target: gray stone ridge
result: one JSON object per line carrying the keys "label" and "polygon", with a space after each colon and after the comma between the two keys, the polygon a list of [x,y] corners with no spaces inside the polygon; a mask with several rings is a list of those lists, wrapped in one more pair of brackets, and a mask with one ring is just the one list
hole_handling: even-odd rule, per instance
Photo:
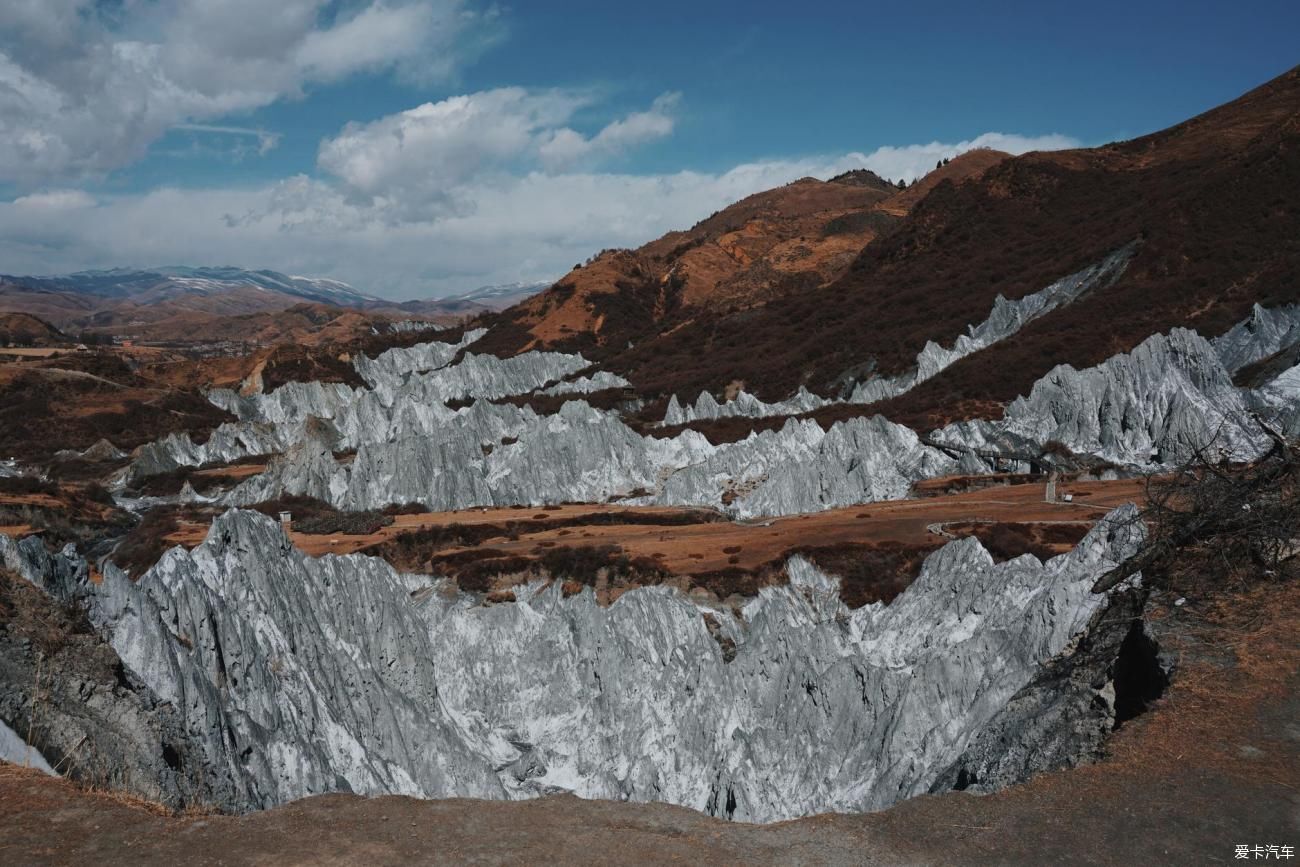
{"label": "gray stone ridge", "polygon": [[[849,610],[839,599],[838,580],[797,556],[788,562],[789,585],[767,588],[738,610],[698,604],[671,587],[636,588],[603,608],[588,590],[566,599],[555,584],[520,587],[516,603],[489,605],[427,576],[399,574],[382,560],[357,555],[310,558],[294,548],[274,520],[235,509],[215,521],[206,540],[192,551],[172,549],[135,584],[110,564],[99,585],[84,582],[85,568],[69,554],[43,558],[7,544],[11,567],[49,592],[78,598],[132,676],[180,717],[189,769],[226,808],[256,809],[325,791],[517,799],[563,790],[588,798],[667,802],[738,820],[765,822],[830,811],[874,810],[934,788],[1052,660],[1070,653],[1112,597],[1089,592],[1095,578],[1137,549],[1142,533],[1131,506],[1106,517],[1073,551],[1043,563],[1029,555],[997,564],[975,538],[953,542],[928,557],[917,580],[892,603]],[[713,631],[735,644],[725,655]]]}
{"label": "gray stone ridge", "polygon": [[662,424],[677,425],[694,421],[736,416],[759,417],[793,415],[837,403],[869,404],[903,394],[937,375],[958,360],[1013,336],[1029,323],[1052,311],[1070,304],[1089,292],[1110,285],[1122,276],[1138,247],[1135,241],[1115,251],[1097,263],[1065,277],[1040,290],[1014,301],[998,295],[986,320],[968,326],[968,333],[959,335],[949,348],[930,340],[917,356],[915,366],[909,371],[893,377],[874,376],[858,383],[845,399],[820,398],[801,386],[795,395],[783,401],[765,403],[742,390],[736,397],[721,404],[707,392],[701,393],[693,405],[684,406],[672,395]]}
{"label": "gray stone ridge", "polygon": [[[531,352],[504,360],[465,351],[476,331],[456,343],[427,343],[355,361],[369,388],[323,383],[291,383],[263,396],[213,392],[211,399],[240,418],[219,428],[201,445],[180,434],[140,448],[130,472],[138,475],[256,455],[274,455],[267,471],[220,495],[225,505],[246,505],[287,494],[310,495],[344,509],[372,509],[396,503],[419,503],[432,510],[575,501],[712,507],[736,518],[755,518],[820,510],[905,496],[915,481],[948,474],[990,472],[1001,454],[1022,455],[1063,448],[1089,460],[1137,470],[1176,465],[1198,450],[1234,459],[1247,459],[1268,444],[1252,414],[1257,412],[1284,430],[1300,429],[1300,363],[1285,367],[1251,389],[1234,384],[1233,374],[1243,366],[1300,347],[1300,308],[1261,309],[1214,342],[1183,328],[1159,335],[1090,369],[1057,366],[1007,407],[1001,419],[955,423],[925,437],[881,417],[845,419],[824,430],[812,421],[795,419],[737,442],[715,445],[695,430],[658,438],[634,431],[617,411],[595,409],[581,395],[622,382],[574,354]],[[1097,267],[1069,277],[1046,298],[1072,298],[1126,263],[1122,250]],[[499,398],[534,393],[574,395],[555,412],[543,413]],[[977,327],[963,347],[1006,330]],[[1007,327],[1022,320],[1005,312],[995,319]],[[348,461],[334,458],[339,451],[356,451]],[[799,395],[800,407],[816,396]]]}

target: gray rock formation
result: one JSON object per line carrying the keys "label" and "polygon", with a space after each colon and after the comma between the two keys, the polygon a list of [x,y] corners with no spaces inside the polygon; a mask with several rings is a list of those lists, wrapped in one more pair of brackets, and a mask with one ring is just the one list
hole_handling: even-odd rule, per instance
{"label": "gray rock formation", "polygon": [[1114,594],[1093,615],[1089,624],[1062,652],[1042,666],[1030,681],[972,738],[961,756],[936,779],[930,790],[935,793],[953,789],[987,793],[1026,781],[1036,774],[1071,767],[1101,758],[1106,739],[1127,714],[1143,704],[1153,687],[1145,678],[1157,681],[1154,692],[1162,690],[1168,674],[1156,659],[1154,642],[1145,635],[1143,617],[1146,592],[1140,588],[1131,588]]}
{"label": "gray rock formation", "polygon": [[1013,336],[1027,324],[1052,311],[1069,304],[1088,292],[1111,285],[1122,275],[1137,248],[1136,241],[1117,250],[1098,263],[1061,279],[1043,289],[1011,302],[999,294],[989,315],[983,322],[969,327],[969,334],[959,336],[951,348],[945,348],[930,340],[917,356],[916,367],[910,372],[894,377],[878,377],[859,384],[849,398],[852,403],[870,403],[900,395],[931,378],[964,357]]}
{"label": "gray rock formation", "polygon": [[789,421],[782,430],[761,432],[737,443],[715,446],[693,430],[671,438],[641,437],[614,414],[593,409],[583,401],[570,401],[555,415],[539,416],[530,409],[479,402],[409,436],[361,446],[350,464],[337,463],[326,445],[292,450],[266,472],[231,491],[225,502],[243,506],[289,493],[317,497],[345,509],[380,508],[391,503],[419,502],[436,511],[496,505],[602,501],[649,491],[628,503],[711,506],[738,517],[772,516],[903,497],[914,481],[953,471],[957,464],[941,451],[921,445],[914,432],[877,416],[840,422],[824,432],[816,423]]}
{"label": "gray rock formation", "polygon": [[348,509],[378,508],[390,503],[419,502],[437,511],[478,506],[574,501],[597,502],[657,485],[659,474],[688,464],[713,447],[698,433],[669,440],[644,439],[625,425],[615,414],[596,410],[581,400],[567,402],[558,413],[541,417],[530,408],[479,401],[456,412],[442,408],[427,425],[411,414],[390,441],[362,444],[350,464],[338,464],[326,447],[308,447],[288,453],[267,472],[244,483],[228,494],[229,504],[249,504],[284,493],[311,495]]}
{"label": "gray rock formation", "polygon": [[91,628],[79,603],[93,594],[84,563],[69,552],[48,556],[35,536],[18,543],[0,535],[0,717],[0,722],[30,741],[53,768],[81,782],[98,787],[120,789],[175,809],[200,804],[230,809],[240,806],[227,778],[206,765],[177,708],[162,700],[131,671],[124,667],[116,652]]}
{"label": "gray rock formation", "polygon": [[485,332],[481,330],[467,332],[458,343],[431,342],[386,351],[373,360],[361,355],[353,363],[370,388],[355,388],[339,383],[289,383],[268,394],[241,395],[225,388],[211,391],[208,399],[240,420],[217,427],[205,443],[197,444],[186,434],[174,434],[138,449],[130,474],[136,478],[188,466],[232,462],[248,456],[277,454],[319,437],[320,427],[310,427],[313,420],[328,420],[339,435],[331,446],[341,449],[423,434],[455,415],[444,404],[471,397],[489,399],[528,393],[591,366],[580,354],[532,352],[506,359],[467,353],[453,366],[462,349]]}
{"label": "gray rock formation", "polygon": [[[1136,468],[1178,463],[1199,447],[1241,459],[1256,454],[1265,442],[1249,412],[1262,411],[1284,429],[1300,429],[1300,373],[1288,371],[1253,392],[1235,387],[1223,357],[1235,365],[1270,356],[1295,335],[1295,310],[1261,311],[1213,344],[1183,328],[1152,337],[1135,349],[1084,371],[1060,365],[1006,409],[1003,419],[952,424],[933,436],[959,458],[921,443],[912,431],[878,418],[839,422],[824,432],[812,422],[795,423],[717,447],[692,431],[668,439],[643,436],[630,429],[616,412],[598,411],[576,398],[553,415],[541,416],[529,408],[489,403],[489,398],[616,382],[599,372],[564,382],[589,366],[581,356],[531,352],[506,360],[461,353],[461,344],[428,343],[356,362],[372,388],[293,382],[266,396],[215,392],[212,398],[241,420],[217,429],[202,447],[179,435],[140,449],[133,471],[152,472],[257,454],[280,454],[269,471],[226,494],[227,504],[248,504],[287,493],[312,495],[346,509],[378,508],[393,503],[418,502],[434,509],[639,497],[630,502],[712,506],[739,517],[771,516],[900,497],[919,479],[956,472],[987,472],[992,452],[1036,455],[1053,440],[1080,454]],[[1128,252],[1120,251],[1105,262],[1010,307],[1003,306],[953,351],[969,352],[1053,304],[1060,304],[1122,270]],[[744,393],[721,407],[706,393],[691,408],[670,405],[670,420],[736,412],[764,413],[773,408]],[[356,449],[354,461],[335,462],[333,452]],[[449,408],[467,397],[480,398],[468,407]],[[821,400],[805,392],[794,401]]]}
{"label": "gray rock formation", "polygon": [[0,721],[0,761],[6,762],[20,766],[33,768],[54,776],[58,775],[49,763],[36,747],[31,746],[26,741],[4,722]]}
{"label": "gray rock formation", "polygon": [[781,430],[760,432],[736,443],[697,449],[698,459],[665,477],[653,501],[660,504],[713,506],[740,518],[759,517],[815,511],[860,503],[904,498],[915,481],[953,472],[957,463],[940,451],[922,445],[914,431],[878,416],[837,422],[825,432],[816,422],[789,420]]}
{"label": "gray rock formation", "polygon": [[1114,252],[1098,263],[1061,279],[1045,288],[1014,301],[998,296],[988,317],[982,322],[969,326],[969,333],[958,337],[950,349],[930,340],[917,356],[915,367],[906,373],[890,377],[874,377],[858,384],[846,400],[825,399],[813,394],[801,386],[796,396],[774,403],[765,403],[742,391],[735,399],[720,404],[707,392],[702,393],[693,405],[683,407],[674,394],[671,398],[663,424],[669,426],[700,420],[735,416],[760,417],[798,414],[836,403],[872,403],[900,395],[931,378],[964,357],[1013,336],[1028,323],[1054,310],[1069,304],[1088,292],[1111,284],[1123,274],[1136,249],[1136,241]]}
{"label": "gray rock formation", "polygon": [[670,397],[662,426],[672,426],[702,420],[732,417],[744,417],[757,418],[805,413],[837,402],[816,395],[801,386],[795,395],[785,400],[767,404],[743,389],[731,400],[720,403],[707,391],[701,393],[692,405],[683,406],[675,394]]}
{"label": "gray rock formation", "polygon": [[1286,348],[1300,343],[1300,304],[1266,309],[1256,303],[1249,317],[1212,341],[1215,350],[1227,371],[1234,373],[1247,365],[1272,355]]}
{"label": "gray rock formation", "polygon": [[1214,346],[1225,367],[1234,374],[1250,364],[1269,358],[1269,362],[1256,377],[1256,386],[1247,397],[1248,406],[1289,436],[1300,437],[1300,305],[1268,309],[1256,305],[1250,317],[1213,341]]}
{"label": "gray rock formation", "polygon": [[1194,332],[1177,328],[1167,335],[1154,335],[1129,353],[1117,355],[1097,366],[1079,371],[1068,365],[1058,366],[1036,383],[1029,395],[1011,402],[1000,421],[969,421],[950,425],[935,434],[935,440],[967,446],[1017,449],[1057,442],[1080,454],[1096,456],[1120,464],[1135,466],[1169,465],[1185,461],[1196,449],[1209,449],[1212,457],[1222,455],[1245,460],[1258,454],[1267,442],[1251,420],[1244,392],[1235,387],[1213,346]]}
{"label": "gray rock formation", "polygon": [[[397,574],[385,562],[360,556],[309,558],[293,548],[273,520],[234,510],[215,522],[206,541],[191,552],[173,549],[135,585],[113,568],[86,590],[93,619],[103,625],[126,666],[180,713],[206,775],[230,782],[242,807],[261,807],[325,790],[520,799],[560,789],[591,797],[672,802],[740,820],[769,821],[820,812],[876,809],[930,789],[1041,668],[1075,641],[1107,599],[1089,592],[1094,578],[1135,549],[1141,532],[1130,507],[1102,522],[1074,551],[1043,564],[1029,555],[997,565],[974,538],[952,543],[928,558],[917,581],[892,603],[849,611],[838,599],[837,582],[797,557],[789,562],[790,585],[765,589],[739,611],[700,607],[671,587],[640,588],[601,608],[589,590],[565,599],[556,585],[519,588],[517,604],[485,606],[426,577]],[[725,656],[704,618],[706,612],[736,648]]]}
{"label": "gray rock formation", "polygon": [[604,370],[593,373],[589,376],[584,375],[575,379],[563,381],[552,386],[542,389],[540,393],[546,395],[579,394],[596,392],[607,389],[630,387],[630,382],[621,376]]}
{"label": "gray rock formation", "polygon": [[412,333],[426,331],[439,331],[444,330],[449,326],[426,320],[400,320],[389,322],[381,328],[371,329],[375,333]]}

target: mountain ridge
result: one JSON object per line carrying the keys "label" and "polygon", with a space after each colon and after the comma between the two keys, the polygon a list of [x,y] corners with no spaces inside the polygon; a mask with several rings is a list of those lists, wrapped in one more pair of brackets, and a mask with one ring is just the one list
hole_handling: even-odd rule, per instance
{"label": "mountain ridge", "polygon": [[885,235],[861,246],[843,274],[819,286],[804,286],[738,309],[689,307],[665,287],[625,282],[616,294],[592,293],[582,317],[570,317],[570,331],[537,332],[538,312],[562,310],[575,292],[565,280],[525,304],[482,322],[496,326],[475,350],[509,353],[540,346],[582,352],[631,382],[648,397],[693,401],[702,390],[720,397],[742,385],[763,400],[785,400],[801,386],[828,398],[876,377],[903,373],[928,340],[950,341],[987,315],[997,296],[1017,300],[1136,241],[1139,249],[1122,279],[1040,319],[1010,340],[964,359],[909,394],[875,408],[894,418],[923,425],[993,414],[1059,362],[1087,367],[1134,347],[1151,334],[1186,325],[1213,337],[1246,316],[1253,304],[1284,304],[1300,300],[1300,71],[1294,69],[1229,103],[1153,135],[1091,149],[1032,153],[1000,160],[968,178],[917,182],[928,190]]}

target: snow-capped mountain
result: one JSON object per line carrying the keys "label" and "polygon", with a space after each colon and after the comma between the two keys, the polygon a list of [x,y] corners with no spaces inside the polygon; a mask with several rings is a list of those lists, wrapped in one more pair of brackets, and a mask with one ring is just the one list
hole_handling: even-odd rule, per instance
{"label": "snow-capped mountain", "polygon": [[518,282],[486,286],[467,292],[450,296],[442,300],[468,301],[499,310],[509,307],[550,287],[554,281],[537,281],[535,282]]}
{"label": "snow-capped mountain", "polygon": [[65,276],[12,278],[12,282],[38,288],[141,302],[168,300],[187,295],[212,296],[248,289],[287,295],[301,300],[350,306],[364,306],[382,301],[377,297],[363,293],[343,282],[329,279],[289,275],[269,270],[250,270],[234,267],[207,267],[168,266],[152,269],[119,269],[79,272]]}

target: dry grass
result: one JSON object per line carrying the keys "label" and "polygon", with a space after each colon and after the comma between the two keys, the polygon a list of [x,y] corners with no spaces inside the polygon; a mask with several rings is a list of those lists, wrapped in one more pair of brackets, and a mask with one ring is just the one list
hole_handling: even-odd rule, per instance
{"label": "dry grass", "polygon": [[[1295,761],[1248,761],[1242,750],[1247,747],[1278,758],[1293,752],[1286,743],[1259,735],[1257,708],[1293,696],[1300,670],[1300,644],[1295,641],[1294,625],[1300,617],[1300,583],[1290,582],[1280,585],[1258,585],[1243,592],[1223,593],[1188,603],[1175,615],[1192,624],[1176,648],[1179,661],[1171,687],[1142,725],[1122,728],[1110,744],[1108,761],[1134,773],[1163,773],[1177,767],[1188,755],[1197,754],[1198,763],[1231,775],[1250,774],[1295,790],[1298,770]],[[1175,616],[1168,608],[1156,617]]]}

